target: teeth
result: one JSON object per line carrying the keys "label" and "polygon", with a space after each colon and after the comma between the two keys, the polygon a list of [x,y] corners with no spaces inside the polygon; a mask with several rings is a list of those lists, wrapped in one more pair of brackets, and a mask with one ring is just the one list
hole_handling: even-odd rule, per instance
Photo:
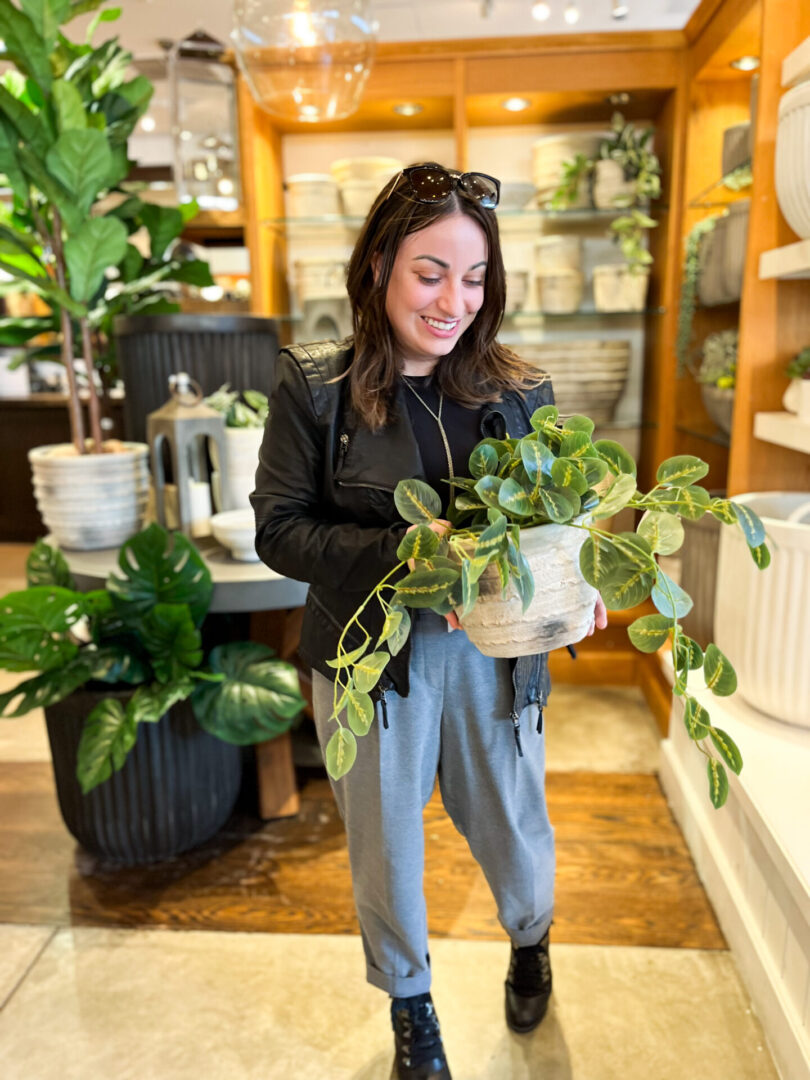
{"label": "teeth", "polygon": [[456,325],[456,321],[448,322],[443,322],[426,317],[423,319],[430,325],[441,330],[450,330]]}

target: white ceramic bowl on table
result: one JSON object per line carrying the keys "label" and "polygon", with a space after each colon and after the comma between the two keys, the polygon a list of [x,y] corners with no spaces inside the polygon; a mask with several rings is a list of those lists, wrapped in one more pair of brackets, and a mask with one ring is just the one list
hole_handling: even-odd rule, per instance
{"label": "white ceramic bowl on table", "polygon": [[259,558],[255,550],[255,518],[252,509],[239,509],[219,513],[211,516],[211,529],[216,540],[231,552],[233,559],[245,562],[258,562]]}

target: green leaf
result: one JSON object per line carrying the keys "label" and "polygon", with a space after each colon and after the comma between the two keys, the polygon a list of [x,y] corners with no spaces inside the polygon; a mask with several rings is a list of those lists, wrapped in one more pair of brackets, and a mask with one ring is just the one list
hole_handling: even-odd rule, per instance
{"label": "green leaf", "polygon": [[633,497],[636,491],[636,485],[635,476],[628,473],[622,473],[617,475],[607,493],[592,513],[592,517],[597,520],[615,515],[627,505]]}
{"label": "green leaf", "polygon": [[501,514],[476,538],[475,557],[485,556],[489,558],[492,553],[506,552],[507,518]]}
{"label": "green leaf", "polygon": [[606,576],[600,587],[600,592],[607,608],[614,610],[623,610],[640,604],[649,597],[655,578],[651,572],[631,565],[623,564]]}
{"label": "green leaf", "polygon": [[[581,462],[576,458],[561,458],[555,459],[551,467],[551,477],[556,487],[563,488],[569,488],[579,495],[583,495],[590,486],[589,482],[580,466]],[[583,459],[588,460],[598,461],[600,459]],[[599,464],[605,467],[603,462],[599,461]]]}
{"label": "green leaf", "polygon": [[200,634],[192,619],[191,613],[187,605],[162,603],[156,605],[143,619],[139,635],[150,656],[155,673],[159,681],[166,683],[181,678],[188,669],[195,669],[201,664],[203,657]]}
{"label": "green leaf", "polygon": [[480,443],[473,451],[469,459],[469,470],[471,478],[478,479],[486,475],[493,475],[497,472],[499,456],[495,449],[486,443]]}
{"label": "green leaf", "polygon": [[46,51],[50,51],[56,40],[59,27],[67,18],[70,8],[70,0],[20,0],[20,6],[29,18],[34,28],[41,39]]}
{"label": "green leaf", "polygon": [[97,217],[86,221],[82,228],[65,242],[64,253],[70,279],[70,291],[74,298],[81,301],[89,301],[99,287],[108,268],[117,265],[124,257],[127,247],[127,233],[124,224],[115,218]]}
{"label": "green leaf", "polygon": [[710,499],[710,504],[709,508],[714,517],[723,523],[732,525],[737,524],[738,519],[734,509],[730,501],[728,500],[715,497]]}
{"label": "green leaf", "polygon": [[[0,6],[0,37],[4,41],[6,58],[14,61],[20,70],[37,81],[45,93],[49,92],[52,78],[48,54],[56,36],[50,37],[50,23],[53,18],[54,7],[58,11],[59,0],[21,0],[24,11],[19,11],[9,0],[5,0]],[[29,14],[37,15],[37,9],[42,9],[43,17],[39,22],[39,30]]]}
{"label": "green leaf", "polygon": [[674,653],[674,663],[676,671],[687,670],[697,670],[703,667],[703,651],[697,643],[687,635],[681,632],[676,638]]}
{"label": "green leaf", "polygon": [[590,439],[590,435],[582,431],[574,431],[564,437],[560,446],[559,452],[559,456],[577,459],[584,459],[591,457],[596,458],[597,453]]}
{"label": "green leaf", "polygon": [[342,727],[333,733],[327,744],[325,752],[325,762],[328,774],[334,780],[338,780],[348,772],[354,764],[357,753],[357,746],[354,734],[348,729]]}
{"label": "green leaf", "polygon": [[701,518],[709,507],[710,497],[707,491],[698,485],[682,488],[672,488],[653,492],[644,497],[646,503],[652,502],[655,507],[671,514],[678,514],[690,520],[697,520]]}
{"label": "green leaf", "polygon": [[82,130],[74,129],[64,132],[46,155],[46,164],[48,171],[69,193],[80,213],[86,214],[102,189],[107,186],[106,181],[112,165],[111,153],[105,133],[88,128]]}
{"label": "green leaf", "polygon": [[585,542],[580,550],[579,562],[581,571],[587,583],[596,588],[600,589],[609,576],[623,564],[623,559],[613,542],[593,533]]}
{"label": "green leaf", "polygon": [[72,130],[80,130],[87,128],[87,116],[84,102],[80,93],[76,86],[62,79],[56,79],[53,84],[52,93],[55,108],[58,127],[60,134]]}
{"label": "green leaf", "polygon": [[173,705],[188,698],[194,690],[195,682],[190,677],[184,676],[174,682],[167,684],[157,683],[139,686],[127,704],[127,716],[136,723],[155,723],[161,720],[169,711]]}
{"label": "green leaf", "polygon": [[126,714],[120,702],[114,699],[105,699],[97,705],[86,719],[79,745],[77,759],[77,776],[83,793],[86,794],[111,776],[113,771],[121,769],[129,752],[135,744],[137,737],[137,727],[134,719]]}
{"label": "green leaf", "polygon": [[557,407],[552,405],[547,405],[539,408],[532,414],[531,421],[531,425],[535,430],[539,430],[547,424],[555,426],[559,416],[559,411]]}
{"label": "green leaf", "polygon": [[[50,134],[42,118],[17,99],[4,85],[0,82],[0,112],[16,134],[16,138],[13,138],[13,145],[22,164],[22,152],[27,150],[34,155],[40,155],[36,159],[39,165],[39,158],[46,154],[52,141]],[[18,145],[17,139],[22,140],[22,145]]]}
{"label": "green leaf", "polygon": [[237,642],[216,646],[209,655],[209,665],[213,674],[223,674],[223,681],[202,683],[196,686],[191,699],[196,718],[204,729],[227,742],[238,745],[247,745],[273,738],[287,730],[305,705],[294,666],[275,657],[271,649],[258,643]]}
{"label": "green leaf", "polygon": [[637,469],[635,461],[625,448],[615,441],[609,440],[599,440],[592,444],[599,455],[606,463],[614,475],[626,474],[635,478],[637,474]]}
{"label": "green leaf", "polygon": [[29,587],[40,586],[55,586],[75,591],[75,582],[65,559],[61,552],[40,539],[35,544],[28,556],[26,562],[26,579]]}
{"label": "green leaf", "polygon": [[566,436],[574,432],[581,432],[586,434],[590,438],[594,430],[595,426],[594,422],[588,417],[583,415],[576,414],[569,417],[564,420],[561,428],[561,433]]}
{"label": "green leaf", "polygon": [[693,602],[687,593],[659,568],[657,580],[652,590],[652,600],[658,610],[664,615],[671,619],[680,618],[686,615],[693,608]]}
{"label": "green leaf", "polygon": [[414,607],[430,607],[445,595],[453,583],[459,579],[459,571],[441,568],[433,570],[419,570],[412,572],[397,582],[396,603]]}
{"label": "green leaf", "polygon": [[397,607],[392,607],[387,614],[385,627],[388,623],[388,616],[393,615],[395,611],[401,615],[401,619],[390,634],[386,638],[381,637],[377,644],[386,643],[391,656],[396,656],[401,650],[407,640],[411,627],[411,620],[409,612],[405,608]]}
{"label": "green leaf", "polygon": [[78,230],[85,219],[85,215],[76,204],[69,191],[44,168],[31,143],[31,147],[22,144],[18,149],[18,157],[23,170],[34,185],[58,211],[69,233]]}
{"label": "green leaf", "polygon": [[710,727],[710,716],[707,710],[693,697],[687,695],[684,706],[684,721],[691,740],[698,741],[708,736]]}
{"label": "green leaf", "polygon": [[77,646],[67,638],[72,626],[82,617],[83,611],[81,594],[65,588],[43,585],[7,594],[0,602],[0,667],[13,671],[38,670],[43,671],[63,665],[76,655]]}
{"label": "green leaf", "polygon": [[475,492],[486,506],[491,508],[500,509],[499,494],[503,482],[503,478],[498,476],[484,476],[477,481],[475,485]]}
{"label": "green leaf", "polygon": [[426,559],[437,552],[439,545],[439,536],[427,525],[419,525],[415,528],[405,533],[397,549],[397,558],[402,561],[406,561],[410,559]]}
{"label": "green leaf", "polygon": [[499,505],[510,514],[531,517],[536,511],[529,495],[514,478],[510,477],[501,482],[498,494]]}
{"label": "green leaf", "polygon": [[580,506],[579,497],[571,490],[558,490],[551,488],[541,488],[538,492],[538,497],[545,513],[554,523],[564,523],[569,521],[579,512]]}
{"label": "green leaf", "polygon": [[688,455],[679,455],[665,460],[658,468],[656,478],[658,483],[684,488],[694,484],[708,474],[709,468],[708,464],[696,457]]}
{"label": "green leaf", "polygon": [[[20,683],[13,689],[0,694],[0,716],[6,718],[21,717],[26,715],[36,708],[43,708],[62,700],[89,680],[93,675],[92,666],[80,655],[74,655],[74,659],[65,661],[63,665],[44,672]],[[9,667],[0,656],[0,665],[7,670],[17,670]],[[16,706],[11,707],[16,700]]]}
{"label": "green leaf", "polygon": [[127,243],[124,257],[118,264],[119,272],[123,281],[129,283],[136,280],[140,274],[144,263],[143,257],[136,247],[132,243]]}
{"label": "green leaf", "polygon": [[766,541],[766,535],[763,523],[756,513],[745,505],[730,500],[731,506],[742,529],[749,547],[758,547]]}
{"label": "green leaf", "polygon": [[510,541],[508,549],[508,558],[510,575],[521,599],[522,605],[522,612],[525,614],[534,596],[534,578],[528,562],[523,553]]}
{"label": "green leaf", "polygon": [[711,727],[709,733],[711,740],[723,758],[725,762],[732,770],[735,774],[739,775],[743,764],[742,757],[739,749],[733,739],[723,730],[719,728]]}
{"label": "green leaf", "polygon": [[706,685],[713,693],[719,696],[728,696],[734,693],[737,687],[737,677],[733,667],[726,657],[714,644],[710,643],[705,650],[703,666]]}
{"label": "green leaf", "polygon": [[123,544],[119,552],[118,565],[124,577],[111,574],[107,582],[115,607],[126,618],[145,615],[158,603],[189,604],[195,625],[200,626],[210,604],[213,589],[210,572],[193,544],[180,533],[171,533],[155,523]]}
{"label": "green leaf", "polygon": [[610,470],[606,461],[599,457],[587,457],[585,458],[577,459],[577,464],[585,477],[589,487],[593,488],[600,484],[605,478]]}
{"label": "green leaf", "polygon": [[479,591],[477,580],[474,580],[470,572],[471,565],[471,561],[466,559],[462,562],[461,577],[461,606],[460,617],[463,618],[471,612],[478,597]]}
{"label": "green leaf", "polygon": [[98,12],[89,24],[86,33],[85,40],[87,44],[91,44],[93,37],[98,26],[102,22],[109,22],[116,21],[120,16],[122,12],[122,8],[112,8]]}
{"label": "green leaf", "polygon": [[194,259],[183,262],[173,262],[169,280],[192,285],[201,288],[215,284],[208,261]]}
{"label": "green leaf", "polygon": [[407,614],[406,610],[401,607],[392,607],[387,610],[382,630],[378,639],[375,645],[375,649],[387,641],[398,632],[403,619]]}
{"label": "green leaf", "polygon": [[376,686],[386,666],[390,659],[390,655],[387,650],[382,649],[374,652],[357,660],[354,665],[353,674],[354,685],[355,689],[362,693],[366,693]]}
{"label": "green leaf", "polygon": [[727,775],[723,765],[714,759],[710,759],[707,763],[711,801],[716,809],[722,807],[727,800],[729,788]]}
{"label": "green leaf", "polygon": [[750,553],[755,563],[760,570],[764,570],[770,565],[771,559],[770,551],[766,543],[753,547],[749,547]]}
{"label": "green leaf", "polygon": [[521,459],[527,475],[532,483],[536,483],[538,474],[552,476],[552,469],[556,459],[552,451],[535,437],[528,436],[520,440],[520,447]]}
{"label": "green leaf", "polygon": [[662,512],[648,511],[643,516],[638,527],[638,534],[648,541],[652,550],[663,555],[669,555],[679,550],[684,540],[684,529],[679,519],[673,515]]}
{"label": "green leaf", "polygon": [[0,116],[0,174],[4,175],[15,196],[22,202],[27,202],[29,191],[28,182],[22,172],[17,152],[18,136],[15,129],[6,121],[4,116]]}
{"label": "green leaf", "polygon": [[628,628],[628,635],[633,645],[643,653],[654,653],[667,642],[672,628],[672,621],[661,614],[652,614],[636,619]]}
{"label": "green leaf", "polygon": [[368,694],[349,687],[347,694],[346,712],[349,726],[354,734],[361,737],[367,734],[374,719],[374,703]]}
{"label": "green leaf", "polygon": [[184,225],[182,214],[178,209],[171,207],[164,207],[144,202],[141,212],[141,219],[149,234],[151,243],[150,250],[152,260],[157,261],[161,259],[169,245],[182,232]]}
{"label": "green leaf", "polygon": [[338,657],[334,659],[326,661],[327,666],[336,669],[342,669],[351,665],[360,657],[364,654],[368,646],[368,639],[363,644],[345,653],[340,653]]}
{"label": "green leaf", "polygon": [[413,524],[428,524],[438,518],[441,512],[441,500],[439,495],[426,483],[417,479],[409,479],[398,482],[394,494],[395,505],[401,517],[406,521]]}

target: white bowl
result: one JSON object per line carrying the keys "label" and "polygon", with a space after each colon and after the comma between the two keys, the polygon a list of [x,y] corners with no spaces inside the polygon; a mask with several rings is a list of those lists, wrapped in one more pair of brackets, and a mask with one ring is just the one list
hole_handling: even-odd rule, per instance
{"label": "white bowl", "polygon": [[379,181],[380,188],[383,182],[402,170],[403,164],[401,160],[389,157],[375,156],[361,156],[336,160],[330,166],[330,172],[332,176],[339,184],[349,180],[356,180]]}
{"label": "white bowl", "polygon": [[258,562],[259,558],[255,550],[255,518],[252,509],[241,509],[217,513],[211,517],[211,530],[216,540],[230,551],[233,558],[239,561]]}

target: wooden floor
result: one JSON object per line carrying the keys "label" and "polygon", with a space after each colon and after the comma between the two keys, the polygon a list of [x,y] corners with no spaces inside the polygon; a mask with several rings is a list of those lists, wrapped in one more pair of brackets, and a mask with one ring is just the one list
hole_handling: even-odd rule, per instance
{"label": "wooden floor", "polygon": [[[357,933],[344,834],[326,779],[316,778],[303,782],[301,814],[295,819],[264,823],[242,809],[212,842],[176,860],[138,871],[106,867],[78,849],[60,819],[49,764],[0,764],[0,922],[66,925],[281,932]],[[654,775],[556,772],[548,774],[548,807],[556,833],[558,868],[553,940],[566,943],[724,949],[725,942]],[[435,794],[425,813],[426,849],[425,889],[432,935],[469,939],[504,939],[486,882]]]}

